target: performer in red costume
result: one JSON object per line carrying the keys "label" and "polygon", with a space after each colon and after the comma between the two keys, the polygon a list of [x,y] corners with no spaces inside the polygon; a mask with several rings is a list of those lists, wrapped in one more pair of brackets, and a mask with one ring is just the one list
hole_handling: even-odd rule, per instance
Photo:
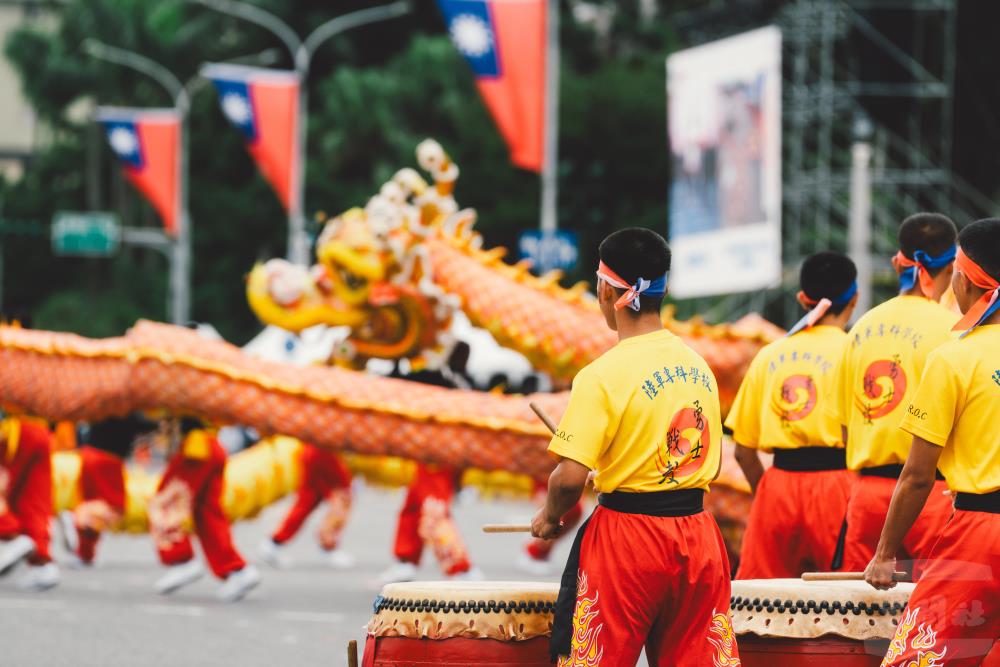
{"label": "performer in red costume", "polygon": [[911,595],[882,667],[926,666],[971,667],[991,663],[997,656],[986,657],[1000,634],[1000,440],[996,426],[1000,423],[1000,218],[975,222],[961,230],[952,286],[964,317],[954,328],[962,334],[930,353],[917,388],[905,409],[900,428],[912,438],[905,466],[896,484],[875,553],[865,572],[867,581],[878,588],[892,588],[897,556],[903,552],[907,532],[922,518],[925,505],[934,494],[936,469],[941,471],[954,495],[954,514],[939,533],[930,553],[930,561]]}
{"label": "performer in red costume", "polygon": [[354,557],[339,548],[341,535],[350,513],[352,475],[344,460],[336,452],[303,442],[300,449],[301,480],[295,501],[281,524],[269,539],[264,540],[258,547],[258,557],[275,568],[284,568],[290,564],[287,557],[280,548],[290,541],[300,530],[311,513],[325,500],[329,506],[322,521],[318,534],[319,543],[332,567],[343,570],[354,566]]}
{"label": "performer in red costume", "polygon": [[227,455],[212,431],[206,429],[197,419],[185,418],[179,424],[182,441],[163,474],[157,494],[149,503],[150,530],[155,542],[161,562],[169,567],[169,571],[157,581],[154,587],[160,594],[170,594],[204,575],[204,566],[195,559],[191,540],[183,528],[186,523],[191,522],[213,574],[224,581],[218,592],[219,599],[228,602],[238,601],[260,583],[260,575],[255,567],[246,563],[233,544],[229,522],[221,506],[221,496]]}
{"label": "performer in red costume", "polygon": [[91,425],[86,440],[89,444],[79,449],[81,464],[79,483],[80,504],[72,511],[62,511],[59,516],[65,546],[77,559],[78,565],[89,565],[93,563],[101,533],[121,521],[126,509],[125,463],[137,438],[155,429],[155,424],[138,416],[113,418]]}
{"label": "performer in red costume", "polygon": [[0,422],[0,537],[5,543],[0,551],[0,575],[6,574],[26,558],[30,567],[20,586],[28,589],[45,590],[58,585],[60,578],[58,567],[52,561],[50,553],[49,520],[52,510],[51,435],[45,423],[22,417],[9,417]]}

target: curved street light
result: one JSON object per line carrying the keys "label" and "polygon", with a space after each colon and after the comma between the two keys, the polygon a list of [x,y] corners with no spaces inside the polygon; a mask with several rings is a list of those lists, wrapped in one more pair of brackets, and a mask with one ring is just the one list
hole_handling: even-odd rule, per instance
{"label": "curved street light", "polygon": [[289,51],[300,80],[297,143],[298,152],[297,168],[292,178],[293,185],[287,248],[288,261],[301,265],[308,265],[310,243],[306,233],[304,211],[308,109],[308,97],[307,80],[312,58],[319,46],[330,38],[356,27],[403,16],[411,11],[410,3],[404,0],[385,5],[358,10],[333,18],[312,31],[304,41],[286,22],[257,6],[236,0],[188,0],[222,13],[251,22],[269,31],[281,40]]}

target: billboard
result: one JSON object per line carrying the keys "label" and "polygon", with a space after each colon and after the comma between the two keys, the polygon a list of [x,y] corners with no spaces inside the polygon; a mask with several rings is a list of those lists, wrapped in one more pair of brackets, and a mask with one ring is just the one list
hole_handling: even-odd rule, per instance
{"label": "billboard", "polygon": [[672,172],[670,188],[669,234],[673,257],[670,290],[675,297],[684,298],[754,290],[779,284],[781,276],[781,34],[777,28],[767,27],[675,53],[667,59],[668,127]]}

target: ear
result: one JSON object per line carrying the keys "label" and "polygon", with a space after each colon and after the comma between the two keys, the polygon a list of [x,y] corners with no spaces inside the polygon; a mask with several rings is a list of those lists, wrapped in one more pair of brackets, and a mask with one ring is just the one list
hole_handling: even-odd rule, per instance
{"label": "ear", "polygon": [[796,294],[796,299],[800,306],[807,312],[812,310],[812,306],[808,304],[806,300],[807,298],[805,294],[801,290]]}
{"label": "ear", "polygon": [[900,275],[904,269],[899,263],[898,256],[894,255],[891,260],[891,264],[893,268],[897,275]]}

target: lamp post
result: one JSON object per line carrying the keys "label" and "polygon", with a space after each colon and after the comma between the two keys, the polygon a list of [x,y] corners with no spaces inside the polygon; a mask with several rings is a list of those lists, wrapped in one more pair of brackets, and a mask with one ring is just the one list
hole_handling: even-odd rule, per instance
{"label": "lamp post", "polygon": [[110,46],[89,38],[83,45],[84,51],[90,56],[137,71],[150,77],[164,88],[173,101],[173,107],[179,117],[181,139],[176,178],[178,183],[177,196],[178,219],[176,237],[170,241],[161,237],[157,243],[142,243],[152,247],[166,248],[170,265],[170,318],[173,324],[183,326],[188,322],[190,311],[191,263],[191,240],[188,204],[188,132],[187,123],[190,106],[190,96],[186,87],[168,70],[161,65],[140,54]]}
{"label": "lamp post", "polygon": [[305,228],[305,184],[307,153],[306,148],[308,113],[308,96],[307,79],[313,55],[322,43],[339,34],[356,27],[405,15],[410,11],[409,3],[405,1],[354,11],[332,19],[318,27],[303,40],[290,26],[276,16],[257,6],[236,0],[189,0],[219,12],[251,22],[267,30],[280,39],[289,51],[299,78],[298,122],[297,127],[297,158],[292,176],[292,194],[290,203],[287,257],[290,262],[301,265],[308,264],[310,243]]}

